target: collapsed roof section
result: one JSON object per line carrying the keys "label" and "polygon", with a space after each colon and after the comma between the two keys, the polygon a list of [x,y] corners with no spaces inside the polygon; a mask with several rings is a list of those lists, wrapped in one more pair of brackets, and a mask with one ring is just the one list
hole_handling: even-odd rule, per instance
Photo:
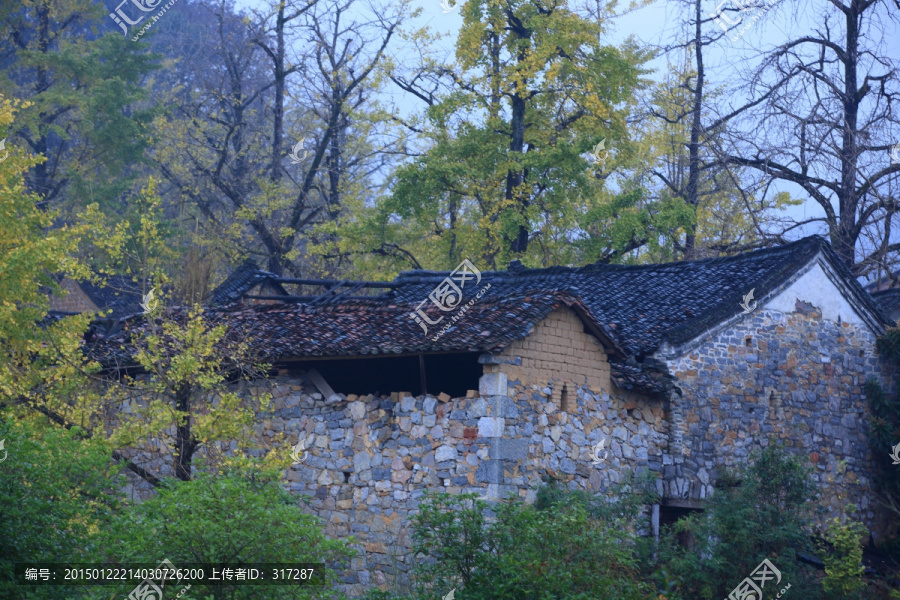
{"label": "collapsed roof section", "polygon": [[226,305],[237,301],[248,292],[259,286],[266,286],[273,287],[280,294],[287,297],[288,293],[277,281],[277,275],[260,269],[254,260],[248,258],[234,271],[214,290],[210,293],[209,304],[213,306]]}
{"label": "collapsed roof section", "polygon": [[[628,365],[625,353],[602,323],[596,320],[582,301],[566,292],[549,292],[505,298],[494,298],[473,304],[461,319],[439,337],[434,327],[427,335],[410,316],[414,306],[386,302],[382,299],[348,301],[333,305],[313,306],[297,303],[258,305],[233,305],[205,309],[204,316],[210,326],[226,324],[230,335],[247,343],[252,354],[261,361],[274,362],[305,358],[387,356],[472,352],[487,354],[498,354],[512,342],[527,337],[536,324],[553,311],[565,307],[575,311],[585,326],[585,330],[594,335],[604,346],[610,359],[614,380],[629,388],[657,392],[663,389],[661,380],[643,374],[636,364]],[[90,356],[108,368],[132,368],[138,366],[134,358],[149,324],[142,316],[121,321],[118,330],[94,338],[88,348]],[[171,309],[168,318],[186,319],[186,309]],[[425,311],[433,321],[441,316],[436,306]]]}

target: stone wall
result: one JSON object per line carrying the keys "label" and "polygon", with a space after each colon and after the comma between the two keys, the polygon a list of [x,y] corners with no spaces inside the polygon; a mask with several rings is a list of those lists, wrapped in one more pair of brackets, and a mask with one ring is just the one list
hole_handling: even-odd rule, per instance
{"label": "stone wall", "polygon": [[[823,502],[835,512],[851,501],[859,506],[868,525],[877,529],[883,525],[871,501],[871,458],[867,442],[868,410],[862,387],[868,375],[884,376],[882,364],[874,354],[874,336],[862,325],[826,319],[811,306],[799,302],[793,314],[760,309],[733,325],[702,338],[683,355],[665,360],[683,394],[666,399],[650,398],[621,390],[611,383],[604,348],[586,332],[575,313],[567,309],[550,313],[526,339],[515,342],[498,355],[482,356],[485,371],[477,390],[456,399],[444,394],[413,397],[401,392],[385,396],[336,395],[325,400],[305,374],[283,375],[271,380],[272,411],[259,415],[257,430],[262,441],[284,432],[290,446],[304,439],[309,453],[304,462],[287,470],[286,484],[292,492],[312,497],[308,509],[321,518],[330,537],[354,536],[358,552],[342,580],[345,591],[356,597],[369,587],[408,587],[411,564],[409,522],[426,490],[477,494],[492,501],[511,494],[531,502],[541,481],[553,476],[573,488],[607,493],[626,476],[645,470],[660,474],[658,490],[668,503],[689,505],[711,495],[715,480],[724,468],[745,464],[751,453],[777,438],[811,466],[824,491]],[[608,451],[598,465],[592,462],[591,449],[605,438]]]}
{"label": "stone wall", "polygon": [[[290,491],[311,496],[310,510],[322,518],[330,537],[355,536],[359,553],[342,579],[345,591],[355,596],[371,585],[404,587],[409,585],[410,519],[426,489],[458,493],[474,492],[491,501],[512,494],[531,502],[542,479],[553,475],[575,489],[605,491],[631,473],[646,469],[661,472],[665,436],[662,408],[655,402],[618,394],[594,393],[584,387],[573,390],[573,411],[565,414],[550,399],[551,389],[527,387],[496,373],[482,377],[479,393],[463,398],[440,396],[349,397],[327,404],[305,380],[280,377],[275,381],[273,412],[261,416],[260,433],[285,432],[291,445],[305,438],[309,454],[304,462],[288,470],[287,481]],[[604,437],[610,440],[608,456],[600,466],[591,463],[591,449]]]}
{"label": "stone wall", "polygon": [[701,498],[709,492],[709,485],[723,469],[745,464],[751,454],[776,439],[811,468],[822,489],[821,503],[831,509],[831,517],[852,501],[869,527],[882,530],[882,517],[871,500],[873,479],[872,458],[867,439],[870,414],[863,387],[869,375],[885,380],[887,373],[881,360],[875,355],[874,336],[865,326],[824,319],[820,310],[798,300],[795,313],[759,309],[692,348],[686,356],[667,360],[669,369],[677,377],[683,394],[679,402],[682,448],[670,448],[676,463],[666,467],[667,493],[672,498]]}

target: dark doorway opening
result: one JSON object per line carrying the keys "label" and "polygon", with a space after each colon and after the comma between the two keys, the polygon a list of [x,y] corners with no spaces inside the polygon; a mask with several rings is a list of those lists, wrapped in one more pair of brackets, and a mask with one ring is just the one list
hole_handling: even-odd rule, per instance
{"label": "dark doorway opening", "polygon": [[315,368],[336,393],[361,395],[374,394],[386,395],[392,392],[407,391],[415,395],[421,395],[423,379],[420,365],[424,365],[424,382],[427,393],[434,395],[444,392],[453,397],[465,396],[467,390],[476,389],[484,368],[478,362],[479,353],[447,353],[449,354],[415,355],[391,357],[380,356],[374,357],[330,359],[294,362],[288,365],[290,371],[304,371]]}
{"label": "dark doorway opening", "polygon": [[[661,505],[659,519],[661,532],[674,527],[678,520],[694,514],[703,513],[702,509],[678,506],[665,505]],[[694,543],[693,535],[687,532],[680,532],[676,534],[676,540],[678,544],[685,548],[692,548]]]}

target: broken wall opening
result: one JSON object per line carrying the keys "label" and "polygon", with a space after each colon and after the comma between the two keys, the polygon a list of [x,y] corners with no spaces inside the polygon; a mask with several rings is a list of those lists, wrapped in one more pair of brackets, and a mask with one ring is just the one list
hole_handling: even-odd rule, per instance
{"label": "broken wall opening", "polygon": [[[680,519],[688,517],[694,514],[702,514],[704,509],[682,506],[675,506],[667,504],[662,504],[659,510],[659,526],[661,531],[674,528],[676,524]],[[676,541],[681,547],[689,549],[694,547],[696,541],[692,533],[685,531],[679,531],[676,535]]]}
{"label": "broken wall opening", "polygon": [[[287,365],[289,373],[316,369],[336,393],[364,395],[371,394],[388,394],[392,392],[407,391],[415,395],[427,393],[434,395],[444,392],[453,397],[465,397],[467,390],[478,389],[483,367],[478,362],[479,353],[447,353],[442,354],[340,358],[292,362]],[[423,370],[419,366],[424,366],[424,376],[425,390],[422,389]]]}

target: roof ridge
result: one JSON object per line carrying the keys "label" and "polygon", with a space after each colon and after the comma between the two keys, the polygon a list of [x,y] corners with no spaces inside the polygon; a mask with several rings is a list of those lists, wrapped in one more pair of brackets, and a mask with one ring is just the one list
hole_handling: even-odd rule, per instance
{"label": "roof ridge", "polygon": [[[735,261],[757,258],[761,255],[778,253],[808,245],[819,248],[830,245],[823,237],[816,233],[785,244],[767,247],[733,255],[698,259],[687,261],[672,261],[661,263],[633,264],[591,263],[577,267],[562,265],[535,268],[519,267],[513,272],[508,270],[482,271],[482,276],[489,276],[506,278],[529,277],[545,273],[552,276],[559,274],[600,272],[605,271],[631,271],[635,272],[655,270],[679,270],[687,266],[699,268],[718,263],[723,264]],[[430,281],[435,278],[444,277],[453,271],[417,269],[402,272],[395,277],[394,282],[411,283],[420,283]]]}

